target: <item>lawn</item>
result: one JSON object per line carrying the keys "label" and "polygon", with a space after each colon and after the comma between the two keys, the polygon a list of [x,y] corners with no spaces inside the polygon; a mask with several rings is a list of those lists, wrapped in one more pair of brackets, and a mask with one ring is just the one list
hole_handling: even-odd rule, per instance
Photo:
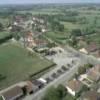
{"label": "lawn", "polygon": [[1,89],[13,84],[22,80],[24,80],[28,78],[29,78],[29,76],[43,69],[48,67],[53,64],[53,63],[43,58],[41,58],[35,53],[32,54],[34,55],[30,55],[29,52],[30,51],[28,51],[19,45],[14,43],[13,44],[11,43],[6,43],[8,44],[1,45],[0,48],[0,75],[2,75],[2,77],[6,77],[2,80],[0,80],[0,89]]}
{"label": "lawn", "polygon": [[73,30],[71,29],[75,29],[80,28],[80,25],[69,22],[61,22],[64,26],[66,30],[70,32],[71,31]]}
{"label": "lawn", "polygon": [[47,37],[51,39],[56,42],[61,43],[65,43],[66,42],[66,38],[70,35],[66,32],[55,32],[51,31],[49,32],[48,32],[44,35]]}

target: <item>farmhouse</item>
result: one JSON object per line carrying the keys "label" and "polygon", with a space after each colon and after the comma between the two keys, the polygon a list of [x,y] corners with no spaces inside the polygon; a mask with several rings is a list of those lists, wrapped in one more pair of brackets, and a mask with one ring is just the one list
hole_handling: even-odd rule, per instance
{"label": "farmhouse", "polygon": [[26,46],[31,47],[35,47],[36,45],[33,38],[33,33],[29,32],[26,34],[25,40]]}
{"label": "farmhouse", "polygon": [[85,48],[81,48],[79,51],[83,53],[88,54],[87,50]]}
{"label": "farmhouse", "polygon": [[79,81],[80,81],[85,85],[88,87],[91,87],[92,83],[93,85],[93,81],[91,81],[91,80],[87,78],[87,74],[82,74],[81,76],[80,74]]}
{"label": "farmhouse", "polygon": [[100,94],[95,91],[88,91],[84,93],[83,93],[81,97],[81,100],[100,100]]}
{"label": "farmhouse", "polygon": [[77,92],[78,94],[81,89],[82,89],[82,85],[83,86],[81,82],[75,79],[74,79],[70,81],[69,81],[66,87],[68,91],[72,96],[76,96]]}
{"label": "farmhouse", "polygon": [[48,42],[44,40],[40,39],[36,39],[35,42],[36,46],[35,50],[40,53],[41,52],[47,51],[49,48],[47,46]]}
{"label": "farmhouse", "polygon": [[93,81],[98,81],[100,78],[100,65],[96,65],[96,66],[90,69],[87,73],[87,78],[88,78]]}
{"label": "farmhouse", "polygon": [[45,46],[49,43],[45,40],[39,39],[35,39],[35,44],[36,42],[37,46]]}
{"label": "farmhouse", "polygon": [[5,91],[5,92],[1,94],[3,98],[3,100],[15,100],[22,97],[23,96],[23,92],[21,88],[18,86],[16,86],[12,88],[7,91]]}
{"label": "farmhouse", "polygon": [[90,43],[86,48],[86,49],[88,53],[93,52],[95,52],[100,49],[100,48],[97,44],[93,42],[94,43]]}
{"label": "farmhouse", "polygon": [[93,54],[95,57],[100,58],[100,49],[95,52]]}
{"label": "farmhouse", "polygon": [[100,78],[100,65],[95,65],[94,67],[90,69],[84,74],[80,75],[79,80],[84,84],[89,87],[91,87],[93,83],[99,80]]}

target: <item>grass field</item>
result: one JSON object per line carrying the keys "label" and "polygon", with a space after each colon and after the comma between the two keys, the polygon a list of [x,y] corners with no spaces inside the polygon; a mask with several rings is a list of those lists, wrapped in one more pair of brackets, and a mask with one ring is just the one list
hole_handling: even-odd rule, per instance
{"label": "grass field", "polygon": [[56,42],[61,43],[65,43],[66,42],[66,38],[67,38],[69,34],[66,32],[56,32],[50,31],[52,32],[48,32],[44,35],[47,37],[51,39]]}
{"label": "grass field", "polygon": [[67,28],[67,32],[68,30],[69,32],[73,30],[71,29],[75,29],[80,28],[80,25],[71,23],[72,22],[61,22],[64,26],[66,30]]}
{"label": "grass field", "polygon": [[1,23],[5,26],[8,24],[9,20],[9,18],[4,18],[0,17],[0,23]]}
{"label": "grass field", "polygon": [[19,11],[17,12],[23,14],[28,13],[32,13],[33,15],[44,14],[45,15],[46,14],[50,15],[48,14],[52,15],[59,14],[59,13],[60,12],[56,11],[46,9],[44,10],[36,10],[24,11]]}
{"label": "grass field", "polygon": [[[95,36],[93,35],[94,36],[89,35],[89,39],[92,43],[92,41],[99,43],[100,43],[100,34],[99,36],[100,28],[100,11],[96,10],[84,10],[75,8],[71,10],[71,8],[69,11],[74,11],[74,10],[79,12],[79,14],[80,15],[76,16],[77,20],[77,22],[75,23],[64,21],[60,21],[60,23],[64,25],[65,29],[64,28],[64,32],[52,32],[54,31],[46,33],[46,36],[52,39],[57,42],[61,43],[65,43],[63,44],[67,43],[67,39],[69,35],[73,29],[86,29],[84,28],[88,27],[86,28],[91,27],[89,28],[93,27],[96,31],[97,29],[97,32]],[[87,22],[88,23],[83,24],[79,22],[81,21],[77,19],[84,18],[85,17]],[[94,24],[95,23],[97,24]]]}
{"label": "grass field", "polygon": [[54,63],[48,61],[48,60],[41,58],[34,53],[32,54],[34,55],[30,56],[28,51],[20,46],[21,45],[16,44],[13,44],[9,43],[11,44],[5,44],[0,46],[0,74],[6,77],[5,79],[0,81],[0,89],[4,88],[10,85],[23,80],[28,78],[31,75],[47,67],[48,67]]}

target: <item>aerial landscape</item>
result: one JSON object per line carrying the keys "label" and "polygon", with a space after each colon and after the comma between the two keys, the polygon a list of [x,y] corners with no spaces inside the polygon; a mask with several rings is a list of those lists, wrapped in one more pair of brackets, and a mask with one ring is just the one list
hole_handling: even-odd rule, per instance
{"label": "aerial landscape", "polygon": [[0,3],[0,100],[100,100],[100,1],[98,0],[40,0],[1,0]]}

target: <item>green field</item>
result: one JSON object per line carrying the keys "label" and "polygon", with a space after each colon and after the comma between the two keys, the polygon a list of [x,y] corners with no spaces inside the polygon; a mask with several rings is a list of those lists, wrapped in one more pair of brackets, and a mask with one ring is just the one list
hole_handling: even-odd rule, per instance
{"label": "green field", "polygon": [[9,18],[4,18],[0,17],[0,24],[1,22],[4,26],[8,26],[7,25],[9,21]]}
{"label": "green field", "polygon": [[70,32],[71,31],[73,30],[71,29],[75,29],[80,28],[80,25],[71,23],[72,22],[61,22],[64,26],[66,30]]}
{"label": "green field", "polygon": [[66,40],[69,35],[69,33],[65,32],[67,33],[61,32],[48,32],[44,35],[47,37],[48,37],[54,41],[59,43],[63,43],[62,44],[66,42]]}
{"label": "green field", "polygon": [[[68,38],[70,34],[73,29],[80,29],[84,32],[83,30],[87,28],[86,32],[85,30],[86,35],[89,29],[91,31],[93,29],[97,31],[95,32],[91,35],[92,34],[89,34],[86,36],[90,38],[86,38],[91,42],[95,42],[100,43],[100,10],[87,10],[84,6],[85,10],[80,7],[76,8],[78,7],[74,8],[73,6],[73,9],[69,9],[66,11],[72,12],[70,11],[74,11],[78,12],[77,11],[80,13],[76,16],[74,17],[77,19],[76,22],[61,21],[61,19],[59,22],[64,25],[64,31],[62,32],[57,32],[53,31],[49,32],[46,33],[46,36],[57,42],[66,44],[68,40]],[[84,19],[85,17],[85,22],[84,24],[84,20],[82,24],[82,18]]]}
{"label": "green field", "polygon": [[47,67],[48,67],[54,63],[50,62],[47,60],[43,58],[41,58],[34,53],[31,55],[28,53],[30,52],[20,46],[19,44],[14,44],[16,43],[10,44],[12,43],[8,44],[8,43],[0,46],[0,75],[4,76],[6,78],[0,81],[0,89],[4,88],[10,85],[23,80],[28,78],[31,75]]}

